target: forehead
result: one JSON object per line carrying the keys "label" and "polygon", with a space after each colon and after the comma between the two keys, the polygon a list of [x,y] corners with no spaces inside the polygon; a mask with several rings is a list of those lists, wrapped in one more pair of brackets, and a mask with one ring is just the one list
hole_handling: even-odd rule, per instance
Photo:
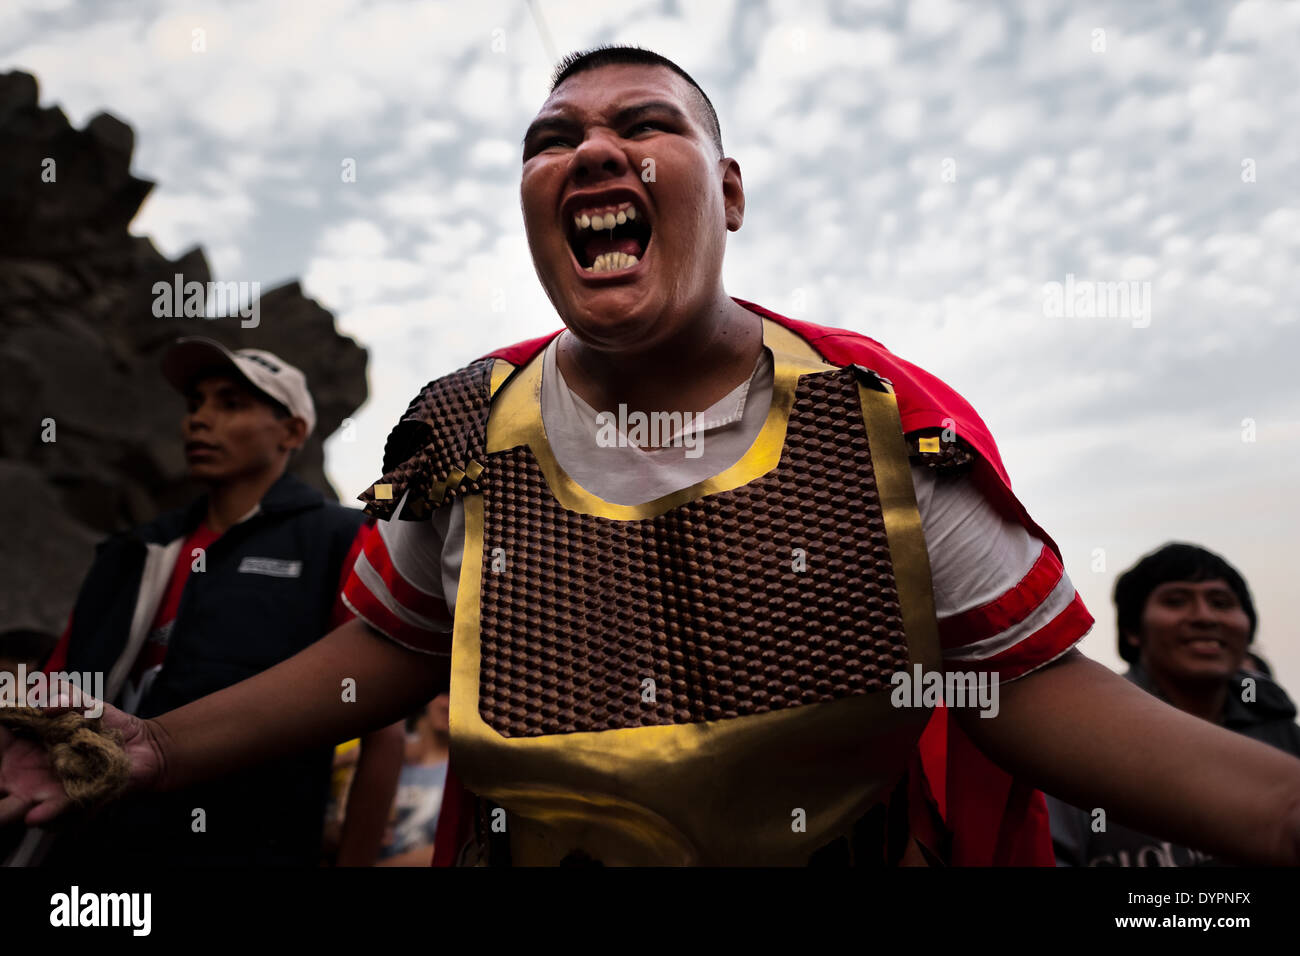
{"label": "forehead", "polygon": [[200,372],[190,383],[187,394],[205,394],[225,390],[232,390],[250,395],[254,394],[245,382],[227,372],[220,371]]}
{"label": "forehead", "polygon": [[1209,591],[1220,590],[1232,591],[1226,580],[1216,578],[1202,581],[1185,581],[1181,580],[1164,582],[1157,587],[1157,591],[1180,589]]}
{"label": "forehead", "polygon": [[595,68],[570,76],[548,97],[537,114],[538,120],[559,116],[600,118],[642,101],[663,100],[675,103],[686,114],[693,117],[690,85],[676,74],[662,65],[613,64]]}

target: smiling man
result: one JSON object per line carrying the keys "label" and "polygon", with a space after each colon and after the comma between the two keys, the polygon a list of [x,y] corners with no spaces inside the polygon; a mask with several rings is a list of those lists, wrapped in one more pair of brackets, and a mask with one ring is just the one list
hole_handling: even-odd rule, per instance
{"label": "smiling man", "polygon": [[[1250,591],[1240,572],[1219,555],[1193,544],[1170,543],[1147,555],[1117,578],[1114,591],[1119,655],[1132,666],[1125,677],[1135,685],[1187,713],[1300,757],[1300,728],[1295,721],[1297,709],[1284,690],[1265,675],[1246,668],[1246,655],[1257,630],[1257,615]],[[1099,827],[1100,816],[1048,797],[1058,864],[1070,866],[1180,866],[1213,865],[1219,862],[1207,854],[1110,823]]]}
{"label": "smiling man", "polygon": [[[497,352],[428,384],[387,440],[382,476],[361,497],[380,522],[343,593],[358,618],[273,670],[148,722],[107,713],[124,734],[136,788],[169,788],[395,719],[450,686],[450,771],[435,861],[498,864],[744,864],[1051,863],[1042,786],[1176,838],[1259,862],[1300,860],[1300,762],[1174,710],[1072,650],[1092,624],[1051,540],[1018,503],[989,432],[971,406],[939,380],[858,333],[794,320],[727,295],[720,276],[728,232],[742,228],[746,203],[739,163],[725,156],[712,105],[679,67],[648,51],[615,47],[567,57],[522,147],[521,206],[537,274],[565,329]],[[892,705],[891,674],[919,669],[984,679],[999,691],[998,708],[954,710]],[[0,812],[37,822],[61,814],[67,799],[31,758],[0,763]],[[700,440],[696,457],[683,444],[598,440],[614,411],[683,416]],[[288,714],[271,710],[266,698],[290,692],[299,704]],[[338,685],[355,681],[356,703],[339,704]],[[274,712],[277,735],[258,732]]]}

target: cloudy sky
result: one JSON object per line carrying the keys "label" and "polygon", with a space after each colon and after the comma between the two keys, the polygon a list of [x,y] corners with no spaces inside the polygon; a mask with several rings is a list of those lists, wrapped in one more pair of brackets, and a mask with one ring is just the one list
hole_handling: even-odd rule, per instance
{"label": "cloudy sky", "polygon": [[[545,97],[551,54],[607,42],[634,42],[673,57],[709,91],[747,188],[747,223],[730,241],[725,277],[729,292],[803,319],[864,331],[948,381],[972,402],[993,429],[1021,500],[1064,549],[1067,568],[1099,622],[1083,649],[1116,667],[1110,590],[1117,572],[1167,539],[1196,541],[1224,554],[1247,575],[1261,612],[1258,645],[1293,692],[1300,693],[1300,630],[1294,605],[1300,476],[1300,188],[1300,4],[1280,2],[883,2],[624,0],[616,5],[538,0],[541,24],[522,0],[452,2],[66,2],[7,0],[0,7],[0,68],[36,72],[44,105],[60,105],[76,126],[109,109],[136,129],[135,173],[160,183],[132,227],[171,257],[202,244],[217,278],[274,285],[296,277],[371,354],[369,402],[327,448],[329,474],[345,500],[376,478],[386,433],[421,385],[495,347],[560,326],[531,269],[518,205],[519,137]],[[356,182],[342,182],[345,161],[355,161]]]}

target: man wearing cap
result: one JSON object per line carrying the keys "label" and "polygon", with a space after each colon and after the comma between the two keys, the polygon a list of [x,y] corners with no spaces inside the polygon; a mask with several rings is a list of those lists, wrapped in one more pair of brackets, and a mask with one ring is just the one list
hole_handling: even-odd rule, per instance
{"label": "man wearing cap", "polygon": [[[369,531],[363,513],[326,501],[320,493],[285,471],[290,458],[316,427],[315,408],[303,372],[269,352],[253,349],[229,350],[210,339],[180,339],[163,355],[162,373],[188,403],[182,429],[190,476],[209,490],[189,507],[107,539],[85,581],[68,626],[46,669],[103,672],[106,699],[128,712],[148,718],[244,679],[288,658],[352,616],[338,596]],[[45,862],[57,865],[87,858],[153,865],[317,865],[331,762],[330,749],[318,749],[182,792],[129,801],[59,839]],[[367,736],[345,826],[339,862],[369,864],[375,859],[400,768],[403,737],[399,723]]]}

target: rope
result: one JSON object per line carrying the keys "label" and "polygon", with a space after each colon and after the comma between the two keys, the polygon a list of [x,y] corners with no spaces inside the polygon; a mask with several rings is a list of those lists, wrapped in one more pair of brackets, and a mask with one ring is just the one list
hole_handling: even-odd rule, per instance
{"label": "rope", "polygon": [[49,755],[53,769],[71,800],[80,807],[85,808],[112,800],[124,792],[128,783],[130,763],[123,746],[121,732],[103,727],[100,718],[87,718],[75,712],[52,714],[39,709],[26,707],[10,708],[0,708],[0,724],[18,734],[40,741]]}

